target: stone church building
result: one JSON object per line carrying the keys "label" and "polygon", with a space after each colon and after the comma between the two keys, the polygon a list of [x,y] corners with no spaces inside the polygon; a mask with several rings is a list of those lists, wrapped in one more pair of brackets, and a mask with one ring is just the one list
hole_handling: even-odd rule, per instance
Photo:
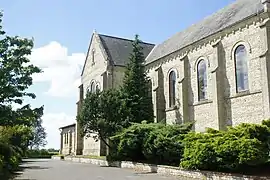
{"label": "stone church building", "polygon": [[[183,31],[176,34],[167,40],[157,45],[142,43],[146,60],[146,69],[152,83],[152,95],[154,108],[155,122],[166,121],[166,124],[183,123],[195,120],[195,131],[202,132],[208,127],[225,130],[227,126],[234,126],[242,122],[253,123],[260,123],[264,119],[270,118],[270,55],[269,51],[270,45],[270,0],[237,0],[231,4]],[[94,33],[90,44],[82,74],[82,84],[80,88],[80,99],[78,103],[80,109],[81,102],[87,89],[93,92],[97,89],[117,88],[121,84],[128,55],[131,50],[131,41],[119,38],[102,35]],[[77,133],[75,146],[75,153],[91,154],[98,155],[104,154],[102,144],[91,139],[81,138]]]}

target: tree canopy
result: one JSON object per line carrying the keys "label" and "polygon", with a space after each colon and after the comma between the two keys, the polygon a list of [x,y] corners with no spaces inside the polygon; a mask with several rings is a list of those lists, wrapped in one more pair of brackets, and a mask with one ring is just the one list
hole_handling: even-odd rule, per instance
{"label": "tree canopy", "polygon": [[153,122],[153,109],[152,98],[149,92],[150,89],[149,84],[149,79],[146,74],[144,62],[145,62],[145,58],[143,53],[143,49],[140,45],[141,41],[139,39],[138,35],[135,35],[135,39],[132,44],[133,48],[132,52],[130,55],[129,62],[126,70],[122,88],[121,87],[121,92],[125,101],[125,105],[128,113],[127,117],[130,122],[135,122],[140,123],[144,120],[149,122]]}
{"label": "tree canopy", "polygon": [[28,89],[33,83],[32,75],[36,73],[41,73],[41,69],[31,63],[29,57],[31,54],[34,44],[32,39],[23,38],[18,36],[11,36],[7,35],[2,26],[2,19],[3,15],[0,11],[0,126],[3,130],[0,134],[0,140],[18,147],[25,149],[28,147],[30,141],[33,137],[36,127],[41,127],[41,118],[43,114],[43,106],[38,108],[31,108],[31,104],[28,104],[16,109],[14,106],[15,104],[22,105],[25,98],[29,97],[33,99],[36,97],[34,93],[28,91]]}

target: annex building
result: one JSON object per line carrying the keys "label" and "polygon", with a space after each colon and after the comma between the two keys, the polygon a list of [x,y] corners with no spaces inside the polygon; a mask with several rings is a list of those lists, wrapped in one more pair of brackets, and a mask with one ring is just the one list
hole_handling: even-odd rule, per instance
{"label": "annex building", "polygon": [[[225,130],[227,126],[234,126],[240,123],[260,123],[264,119],[270,118],[270,11],[270,0],[236,0],[235,2],[181,32],[177,33],[167,40],[157,45],[142,43],[146,60],[146,68],[152,83],[152,92],[155,120],[157,122],[165,120],[167,124],[182,123],[196,120],[195,131],[203,132],[208,127]],[[114,37],[93,33],[82,74],[82,84],[79,88],[80,98],[77,104],[79,109],[87,89],[93,92],[98,88],[102,90],[110,88],[116,88],[121,85],[128,56],[131,51],[131,40]],[[76,134],[73,154],[84,154],[101,155],[105,153],[102,142],[96,142],[91,138],[80,137],[77,132],[79,127],[75,125]]]}

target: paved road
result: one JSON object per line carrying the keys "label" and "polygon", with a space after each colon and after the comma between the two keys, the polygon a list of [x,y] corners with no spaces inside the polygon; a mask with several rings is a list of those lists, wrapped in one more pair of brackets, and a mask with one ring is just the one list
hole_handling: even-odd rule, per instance
{"label": "paved road", "polygon": [[26,160],[22,166],[23,170],[15,179],[18,180],[166,180],[179,180],[179,178],[173,177],[165,177],[150,173],[147,174],[133,171],[134,170],[116,168],[95,166],[94,165],[77,163],[64,161],[50,160]]}

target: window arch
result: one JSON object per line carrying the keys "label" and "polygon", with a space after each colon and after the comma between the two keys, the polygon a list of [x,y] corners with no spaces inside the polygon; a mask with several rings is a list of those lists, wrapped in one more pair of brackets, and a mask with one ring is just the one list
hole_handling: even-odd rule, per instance
{"label": "window arch", "polygon": [[172,107],[175,105],[176,97],[176,75],[175,71],[171,71],[169,75],[169,106]]}
{"label": "window arch", "polygon": [[96,84],[95,90],[97,91],[101,91],[100,90],[99,84]]}
{"label": "window arch", "polygon": [[90,92],[93,93],[95,92],[95,82],[93,81],[90,86]]}
{"label": "window arch", "polygon": [[207,76],[206,61],[203,59],[199,61],[197,65],[197,77],[198,83],[197,81],[198,85],[198,99],[199,101],[207,99],[206,97],[207,85]]}
{"label": "window arch", "polygon": [[235,50],[234,55],[235,63],[235,67],[236,85],[236,91],[238,92],[245,91],[249,89],[248,77],[248,73],[247,56],[247,51],[245,46],[243,45],[239,45]]}

